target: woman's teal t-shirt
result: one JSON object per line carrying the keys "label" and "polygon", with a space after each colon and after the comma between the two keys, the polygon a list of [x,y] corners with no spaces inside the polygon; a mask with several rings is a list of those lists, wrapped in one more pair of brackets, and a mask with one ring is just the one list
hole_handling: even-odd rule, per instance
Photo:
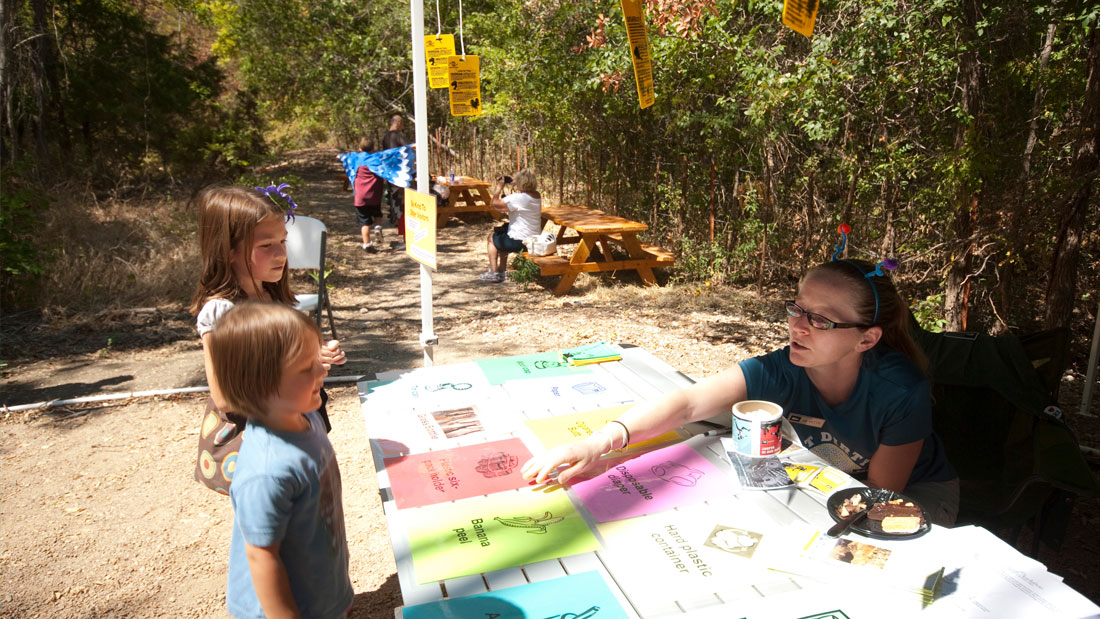
{"label": "woman's teal t-shirt", "polygon": [[857,382],[850,396],[835,408],[826,403],[803,369],[790,363],[789,346],[739,363],[746,380],[748,398],[771,401],[780,405],[805,446],[826,461],[860,479],[865,478],[870,460],[879,445],[902,445],[924,439],[922,449],[909,480],[909,485],[920,482],[953,480],[958,476],[946,458],[942,442],[933,431],[929,382],[904,355],[881,346],[864,353]]}

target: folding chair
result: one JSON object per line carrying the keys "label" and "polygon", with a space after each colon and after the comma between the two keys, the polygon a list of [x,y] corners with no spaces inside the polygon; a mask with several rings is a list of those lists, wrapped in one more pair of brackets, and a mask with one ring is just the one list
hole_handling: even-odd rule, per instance
{"label": "folding chair", "polygon": [[314,316],[319,329],[321,328],[321,314],[323,309],[327,314],[329,326],[333,339],[338,339],[335,329],[330,301],[327,291],[325,274],[327,229],[324,223],[317,219],[298,215],[286,223],[287,237],[286,244],[288,268],[316,270],[318,287],[316,294],[296,294],[297,309]]}
{"label": "folding chair", "polygon": [[960,524],[974,524],[1009,531],[1009,542],[1015,544],[1024,525],[1033,531],[1030,555],[1037,556],[1040,541],[1059,549],[1076,498],[1100,495],[1100,486],[1080,452],[1076,437],[1065,423],[1055,397],[1059,379],[1067,364],[1069,335],[1063,328],[1026,335],[994,337],[976,333],[929,333],[910,320],[914,336],[929,358],[933,384],[933,426],[943,441],[947,455],[960,476]]}

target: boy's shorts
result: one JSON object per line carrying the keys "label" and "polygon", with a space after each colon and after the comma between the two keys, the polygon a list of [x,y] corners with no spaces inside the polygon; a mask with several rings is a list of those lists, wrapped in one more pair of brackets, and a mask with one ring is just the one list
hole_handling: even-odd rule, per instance
{"label": "boy's shorts", "polygon": [[505,223],[495,228],[492,237],[494,246],[500,251],[508,253],[517,253],[524,250],[524,246],[522,241],[508,236],[509,224]]}
{"label": "boy's shorts", "polygon": [[381,205],[376,203],[375,205],[357,206],[355,207],[357,219],[359,226],[371,226],[374,222],[374,218],[382,218]]}

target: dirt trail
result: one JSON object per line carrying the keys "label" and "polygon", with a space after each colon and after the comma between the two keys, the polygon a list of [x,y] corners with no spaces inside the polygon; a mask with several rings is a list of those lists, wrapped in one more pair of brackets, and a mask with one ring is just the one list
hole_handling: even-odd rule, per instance
{"label": "dirt trail", "polygon": [[[191,479],[202,398],[193,396],[140,399],[108,406],[7,414],[0,428],[0,608],[4,617],[224,617],[224,586],[232,513],[229,501]],[[714,295],[683,287],[643,289],[630,280],[582,275],[570,296],[556,299],[540,285],[485,284],[475,278],[485,267],[484,240],[493,224],[486,220],[452,223],[439,232],[439,271],[434,276],[436,364],[548,350],[600,339],[639,344],[691,376],[703,376],[780,344],[785,332],[778,305],[753,301],[735,291]],[[304,213],[328,224],[336,325],[349,361],[332,375],[372,377],[378,371],[421,366],[418,266],[401,252],[387,249],[371,256],[360,250],[350,193],[342,192],[334,151],[306,151],[289,158],[285,169],[307,181],[293,192]],[[182,305],[143,312],[107,314],[92,331],[24,330],[16,340],[24,350],[5,372],[2,401],[8,405],[59,398],[204,384],[201,351]],[[401,598],[355,386],[330,386],[333,442],[341,464],[355,601],[352,617],[390,617]],[[1041,558],[1074,587],[1100,600],[1096,531],[1099,500],[1080,505],[1064,552],[1056,559],[1049,550]],[[396,233],[387,223],[385,248]]]}

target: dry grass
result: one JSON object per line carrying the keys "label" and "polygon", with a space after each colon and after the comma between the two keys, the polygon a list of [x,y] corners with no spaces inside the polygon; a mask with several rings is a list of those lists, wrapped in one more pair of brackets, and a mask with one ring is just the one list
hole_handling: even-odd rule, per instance
{"label": "dry grass", "polygon": [[58,318],[75,314],[122,308],[148,307],[184,303],[190,296],[198,263],[196,223],[186,199],[164,194],[143,198],[95,200],[95,196],[59,191],[50,199],[54,206],[44,215],[41,240],[49,259],[33,305],[44,308],[46,315]]}

